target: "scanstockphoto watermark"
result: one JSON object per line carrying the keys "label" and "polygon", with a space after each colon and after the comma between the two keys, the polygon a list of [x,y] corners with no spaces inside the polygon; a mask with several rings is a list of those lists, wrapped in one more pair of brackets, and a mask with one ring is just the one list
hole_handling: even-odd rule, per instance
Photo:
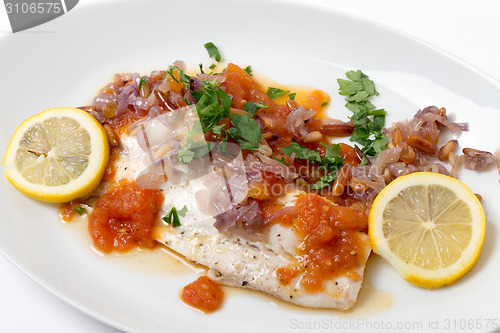
{"label": "scanstockphoto watermark", "polygon": [[289,328],[293,330],[304,331],[341,331],[350,332],[354,331],[367,332],[381,331],[379,332],[392,331],[400,331],[427,332],[431,331],[470,332],[489,332],[498,330],[500,327],[500,318],[433,318],[425,320],[402,320],[398,321],[390,320],[377,320],[365,319],[345,320],[325,319],[318,320],[304,321],[296,319],[289,320]]}

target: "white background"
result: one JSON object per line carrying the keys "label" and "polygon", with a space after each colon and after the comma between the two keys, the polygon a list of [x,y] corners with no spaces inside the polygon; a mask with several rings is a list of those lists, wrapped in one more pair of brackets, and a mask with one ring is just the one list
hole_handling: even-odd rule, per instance
{"label": "white background", "polygon": [[[500,1],[496,0],[471,1],[467,0],[425,0],[413,1],[387,0],[294,0],[300,2],[344,12],[384,24],[419,38],[444,50],[480,69],[485,73],[500,81],[500,18]],[[0,332],[70,332],[74,333],[101,332],[119,332],[81,313],[44,289],[0,255]],[[4,7],[0,5],[0,38],[11,31]],[[81,0],[74,10],[84,6],[94,6],[96,2],[109,0]]]}

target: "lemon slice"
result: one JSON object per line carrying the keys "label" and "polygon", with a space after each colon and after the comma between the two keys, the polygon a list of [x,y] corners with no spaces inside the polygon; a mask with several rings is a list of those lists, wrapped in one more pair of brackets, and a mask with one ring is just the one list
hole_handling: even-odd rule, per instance
{"label": "lemon slice", "polygon": [[109,160],[109,147],[106,134],[102,126],[90,115],[82,110],[70,107],[47,109],[27,119],[16,130],[7,148],[3,162],[5,173],[10,182],[19,190],[29,196],[39,200],[58,203],[72,200],[86,195],[93,191],[99,184]]}
{"label": "lemon slice", "polygon": [[467,186],[454,178],[431,172],[419,172],[397,178],[381,191],[374,201],[369,216],[369,237],[374,252],[382,256],[397,270],[404,279],[420,287],[435,288],[451,284],[468,272],[476,263],[484,241],[485,231],[485,216],[480,202]]}

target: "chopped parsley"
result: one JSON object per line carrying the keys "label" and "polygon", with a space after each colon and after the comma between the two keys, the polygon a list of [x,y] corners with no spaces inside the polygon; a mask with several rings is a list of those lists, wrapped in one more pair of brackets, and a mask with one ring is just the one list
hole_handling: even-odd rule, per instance
{"label": "chopped parsley", "polygon": [[266,95],[272,99],[275,99],[288,93],[290,92],[277,88],[272,87],[268,87],[266,94]]}
{"label": "chopped parsley", "polygon": [[[295,142],[288,146],[279,148],[282,153],[289,156],[293,153],[295,153],[295,158],[297,158],[310,161],[311,163],[318,164],[321,168],[325,170],[325,176],[321,177],[319,181],[311,185],[311,189],[320,189],[328,185],[336,179],[336,171],[342,167],[344,160],[341,156],[340,146],[337,144],[333,144],[329,145],[323,144],[326,148],[325,153],[321,156],[320,152],[316,150],[312,150]],[[275,158],[277,160],[283,163],[285,160],[281,161]]]}
{"label": "chopped parsley", "polygon": [[76,206],[71,209],[80,215],[80,216],[86,213],[86,209],[84,207],[80,206]]}
{"label": "chopped parsley", "polygon": [[172,207],[169,213],[162,218],[165,222],[173,227],[177,227],[181,226],[179,215],[184,218],[188,210],[186,205],[180,210],[178,210],[174,207]]}
{"label": "chopped parsley", "polygon": [[263,101],[259,101],[259,103],[251,102],[249,102],[245,103],[243,110],[254,114],[258,109],[269,108],[269,106],[265,105]]}
{"label": "chopped parsley", "polygon": [[328,101],[324,101],[321,105],[321,107],[323,107],[329,104]]}
{"label": "chopped parsley", "polygon": [[210,58],[214,58],[217,62],[220,62],[221,60],[221,56],[218,49],[212,42],[207,42],[209,43],[204,44],[204,46],[208,52]]}
{"label": "chopped parsley", "polygon": [[281,159],[279,159],[275,156],[271,156],[271,158],[277,161],[282,163],[283,164],[287,166],[289,166],[289,165],[285,160],[283,156]]}
{"label": "chopped parsley", "polygon": [[138,84],[138,90],[139,92],[142,86],[143,85],[148,81],[148,77],[146,76],[142,77],[141,77]]}
{"label": "chopped parsley", "polygon": [[[178,83],[182,82],[185,86],[189,89],[191,77],[188,75],[186,75],[182,69],[176,66],[171,66],[168,70],[166,75],[170,75],[173,80]],[[176,68],[179,72],[180,82],[177,78],[173,71],[175,70]]]}
{"label": "chopped parsley", "polygon": [[194,159],[202,156],[208,152],[210,148],[207,142],[203,141],[193,141],[193,137],[201,133],[200,123],[198,122],[193,123],[193,128],[189,128],[189,124],[185,123],[188,128],[187,134],[185,138],[186,144],[181,147],[176,156],[177,160],[180,164],[185,164],[189,163]]}
{"label": "chopped parsley", "polygon": [[212,82],[207,78],[203,83],[202,89],[196,91],[192,91],[192,95],[197,101],[196,106],[198,114],[204,133],[209,131],[223,119],[229,116],[231,104],[231,97],[223,90],[219,86],[215,78]]}
{"label": "chopped parsley", "polygon": [[296,93],[290,93],[288,96],[290,100],[294,100],[296,96]]}
{"label": "chopped parsley", "polygon": [[260,126],[253,117],[257,109],[262,108],[268,108],[263,102],[259,103],[249,102],[243,106],[247,113],[243,115],[235,114],[230,114],[231,123],[234,127],[229,128],[226,132],[228,133],[229,137],[237,142],[242,150],[257,150],[261,139],[261,130]]}
{"label": "chopped parsley", "polygon": [[247,72],[250,76],[254,75],[252,74],[252,70],[251,66],[248,66],[244,68],[245,72]]}
{"label": "chopped parsley", "polygon": [[284,154],[290,156],[294,153],[295,153],[295,158],[304,159],[304,160],[308,160],[313,163],[321,163],[321,159],[320,152],[315,150],[312,150],[303,146],[302,146],[296,142],[293,142],[292,144],[286,147],[282,147],[278,149]]}
{"label": "chopped parsley", "polygon": [[345,74],[348,80],[342,79],[338,79],[339,89],[339,94],[346,96],[346,106],[353,114],[350,118],[354,126],[354,130],[351,136],[350,141],[358,143],[362,146],[360,149],[364,155],[360,165],[369,163],[367,156],[374,156],[383,150],[387,148],[387,139],[382,130],[385,125],[385,119],[386,111],[383,109],[377,109],[367,98],[379,94],[375,88],[374,82],[370,80],[370,78],[359,70],[356,71],[349,71]]}

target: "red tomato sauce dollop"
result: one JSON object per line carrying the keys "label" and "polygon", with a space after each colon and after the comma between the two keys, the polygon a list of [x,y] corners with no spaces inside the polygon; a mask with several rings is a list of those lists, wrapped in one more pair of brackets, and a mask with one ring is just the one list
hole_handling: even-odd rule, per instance
{"label": "red tomato sauce dollop", "polygon": [[209,313],[218,309],[222,303],[224,295],[223,291],[219,285],[206,276],[200,276],[198,279],[184,287],[181,293],[181,298],[184,303],[205,313]]}
{"label": "red tomato sauce dollop", "polygon": [[95,247],[106,254],[113,251],[126,252],[137,246],[149,248],[154,247],[155,243],[152,237],[152,231],[164,198],[160,190],[156,190],[144,189],[140,187],[133,181],[122,180],[107,192],[102,195],[97,201],[93,210],[89,217],[89,223],[88,227]]}

